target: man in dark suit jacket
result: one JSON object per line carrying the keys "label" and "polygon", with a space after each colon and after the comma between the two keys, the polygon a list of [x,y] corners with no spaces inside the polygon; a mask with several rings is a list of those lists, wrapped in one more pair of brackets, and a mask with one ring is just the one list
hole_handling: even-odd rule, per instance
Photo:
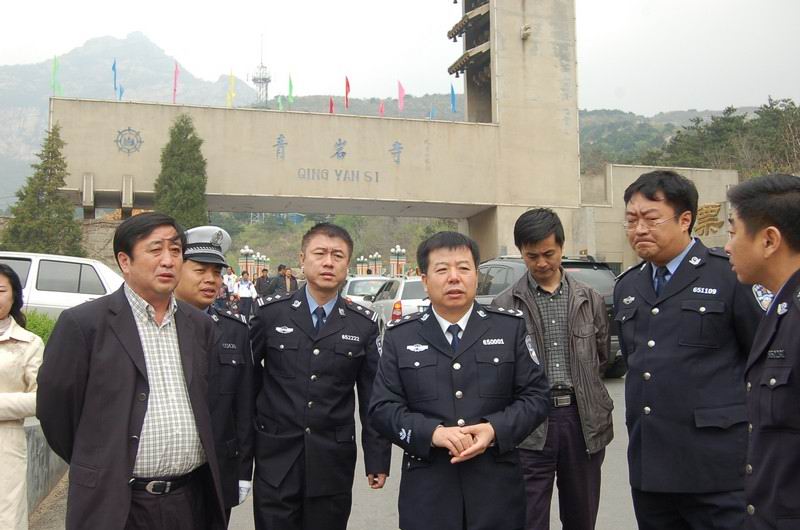
{"label": "man in dark suit jacket", "polygon": [[37,413],[49,445],[70,465],[66,523],[67,530],[150,529],[221,529],[225,527],[221,490],[207,401],[207,358],[216,338],[213,320],[190,306],[174,299],[172,293],[178,281],[185,238],[174,219],[162,214],[148,213],[129,218],[118,227],[113,241],[115,254],[126,283],[115,293],[62,312],[50,338],[38,376]]}
{"label": "man in dark suit jacket", "polygon": [[367,409],[379,358],[376,317],[370,310],[348,302],[339,296],[338,290],[345,278],[352,249],[352,240],[344,228],[321,222],[303,236],[301,256],[309,283],[291,295],[277,295],[258,300],[258,308],[252,321],[253,347],[257,385],[256,420],[256,459],[254,489],[255,522],[257,530],[345,530],[350,513],[356,456],[355,391],[357,385],[359,409],[362,425],[361,437],[367,484],[373,489],[382,488],[389,472],[391,453],[390,443],[378,435],[367,420]]}
{"label": "man in dark suit jacket", "polygon": [[744,528],[751,530],[794,529],[800,527],[800,412],[800,285],[800,177],[789,175],[770,175],[749,180],[729,190],[728,196],[732,206],[730,240],[726,247],[738,279],[743,282],[763,285],[774,293],[775,297],[759,327],[747,363],[745,373],[749,441],[745,470],[746,522]]}
{"label": "man in dark suit jacket", "polygon": [[745,393],[742,381],[745,362],[761,312],[750,287],[738,283],[724,251],[709,248],[690,236],[697,210],[698,193],[692,182],[672,171],[655,171],[642,176],[625,191],[626,215],[625,226],[630,244],[644,262],[620,276],[614,291],[615,318],[619,325],[620,344],[629,368],[625,381],[626,421],[629,433],[628,462],[634,509],[640,529],[740,529],[746,513],[743,494],[746,439]]}
{"label": "man in dark suit jacket", "polygon": [[253,409],[254,405],[253,384],[253,367],[247,319],[242,315],[212,307],[214,293],[223,285],[222,268],[226,266],[224,255],[230,247],[231,239],[227,231],[215,226],[200,226],[186,231],[187,241],[180,281],[175,291],[176,297],[207,313],[216,324],[219,337],[209,359],[209,373],[208,392],[211,418],[220,470],[226,515],[229,520],[231,509],[245,500],[252,487],[253,459]]}
{"label": "man in dark suit jacket", "polygon": [[522,530],[525,520],[525,494],[517,447],[549,414],[549,388],[520,310],[479,306],[474,302],[477,286],[478,247],[473,240],[454,232],[441,232],[421,243],[417,254],[431,306],[428,311],[405,316],[388,324],[370,408],[370,417],[375,428],[405,451],[399,502],[400,529],[407,530]]}

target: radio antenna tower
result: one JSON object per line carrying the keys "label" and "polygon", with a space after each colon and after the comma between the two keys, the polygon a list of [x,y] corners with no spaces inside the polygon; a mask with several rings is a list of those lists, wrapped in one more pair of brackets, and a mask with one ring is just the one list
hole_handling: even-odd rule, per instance
{"label": "radio antenna tower", "polygon": [[260,106],[267,107],[269,98],[268,95],[268,88],[271,78],[268,68],[263,63],[263,33],[261,36],[261,60],[252,77],[252,82],[257,86],[257,105]]}

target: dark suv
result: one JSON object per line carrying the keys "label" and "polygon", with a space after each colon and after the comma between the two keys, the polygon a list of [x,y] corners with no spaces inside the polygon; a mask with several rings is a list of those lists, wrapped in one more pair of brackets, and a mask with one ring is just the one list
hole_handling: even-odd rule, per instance
{"label": "dark suv", "polygon": [[[595,261],[591,258],[563,258],[562,263],[563,268],[574,278],[597,291],[604,299],[609,317],[610,333],[609,361],[603,376],[610,378],[620,378],[627,372],[627,367],[619,346],[617,325],[613,317],[613,290],[616,276],[608,264]],[[477,302],[489,305],[495,297],[516,282],[527,273],[527,267],[520,256],[502,256],[482,263],[479,267],[479,277],[477,295]]]}

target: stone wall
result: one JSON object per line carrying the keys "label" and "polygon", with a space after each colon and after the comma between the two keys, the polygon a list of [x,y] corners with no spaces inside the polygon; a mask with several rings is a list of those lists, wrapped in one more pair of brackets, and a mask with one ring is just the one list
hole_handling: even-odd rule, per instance
{"label": "stone wall", "polygon": [[27,471],[27,496],[29,513],[31,513],[52,490],[63,476],[67,469],[67,464],[50,449],[45,438],[37,418],[27,418],[25,426],[27,445],[27,456],[28,460]]}

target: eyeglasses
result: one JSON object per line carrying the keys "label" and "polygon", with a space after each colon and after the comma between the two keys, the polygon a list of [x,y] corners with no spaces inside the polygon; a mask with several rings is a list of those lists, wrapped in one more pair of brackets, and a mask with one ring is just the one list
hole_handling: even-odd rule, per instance
{"label": "eyeglasses", "polygon": [[642,218],[633,220],[629,220],[622,223],[623,228],[628,232],[635,231],[641,223],[648,232],[654,230],[663,224],[677,217],[682,214],[676,214],[669,218],[656,220]]}

